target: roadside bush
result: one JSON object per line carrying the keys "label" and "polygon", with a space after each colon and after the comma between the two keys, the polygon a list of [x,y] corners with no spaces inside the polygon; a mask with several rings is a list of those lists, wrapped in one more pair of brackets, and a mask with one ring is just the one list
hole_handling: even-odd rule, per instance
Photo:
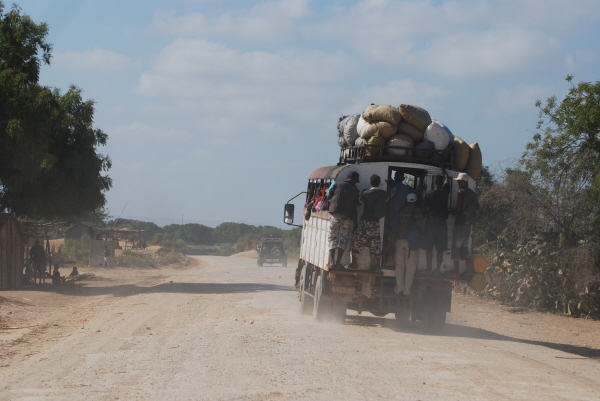
{"label": "roadside bush", "polygon": [[88,264],[90,255],[89,244],[89,237],[82,237],[80,238],[70,239],[65,239],[63,245],[51,253],[52,263],[57,263],[61,265],[68,264]]}
{"label": "roadside bush", "polygon": [[158,264],[162,265],[166,265],[173,264],[181,262],[185,259],[184,255],[171,249],[165,248],[161,248],[154,254],[154,259]]}
{"label": "roadside bush", "polygon": [[123,267],[131,267],[152,268],[156,267],[155,261],[150,254],[137,252],[130,250],[124,250],[118,258],[118,266]]}
{"label": "roadside bush", "polygon": [[596,267],[597,248],[587,243],[574,248],[558,250],[540,236],[536,236],[525,244],[519,246],[512,250],[495,250],[489,254],[490,266],[486,274],[489,284],[482,294],[508,305],[521,306],[544,310],[550,310],[570,316],[600,318],[600,275]]}

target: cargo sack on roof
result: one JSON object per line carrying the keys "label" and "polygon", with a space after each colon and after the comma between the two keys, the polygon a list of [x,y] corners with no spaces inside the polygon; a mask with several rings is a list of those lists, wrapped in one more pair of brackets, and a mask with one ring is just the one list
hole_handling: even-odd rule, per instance
{"label": "cargo sack on roof", "polygon": [[421,142],[416,144],[415,147],[413,154],[414,157],[425,159],[429,159],[432,158],[434,152],[430,152],[434,150],[434,146],[433,142],[427,141],[423,141]]}
{"label": "cargo sack on roof", "polygon": [[410,155],[410,151],[406,149],[395,148],[397,147],[406,147],[411,148],[414,146],[414,142],[410,136],[403,134],[397,134],[389,139],[388,144],[388,154],[393,155]]}
{"label": "cargo sack on roof", "polygon": [[469,159],[465,168],[465,172],[470,177],[475,180],[479,174],[481,170],[482,164],[482,155],[478,143],[469,144],[470,151],[469,152]]}
{"label": "cargo sack on roof", "polygon": [[383,121],[379,121],[374,123],[366,123],[360,134],[363,139],[367,139],[377,134],[381,136],[385,139],[389,138],[396,134],[397,127],[389,123]]}
{"label": "cargo sack on roof", "polygon": [[409,136],[413,139],[414,143],[418,143],[424,140],[424,132],[405,122],[401,122],[398,126],[397,129],[397,133],[400,134],[404,134]]}
{"label": "cargo sack on roof", "polygon": [[459,137],[455,136],[452,142],[453,150],[452,162],[454,170],[458,171],[463,172],[466,166],[469,159],[470,148],[468,144]]}
{"label": "cargo sack on roof", "polygon": [[423,132],[427,127],[431,124],[432,120],[428,112],[420,107],[411,105],[402,104],[397,108],[402,117],[403,121],[411,125],[419,130]]}
{"label": "cargo sack on roof", "polygon": [[362,114],[363,119],[367,122],[373,123],[379,121],[384,121],[389,123],[393,125],[398,125],[402,121],[402,117],[397,109],[389,105],[372,105],[367,107]]}
{"label": "cargo sack on roof", "polygon": [[424,137],[425,139],[434,143],[434,148],[437,150],[443,150],[447,148],[450,142],[454,137],[454,136],[446,126],[438,121],[433,120],[431,124],[426,128]]}
{"label": "cargo sack on roof", "polygon": [[342,117],[338,123],[338,136],[342,137],[346,144],[340,146],[352,146],[358,137],[357,125],[360,117],[360,115],[350,115]]}
{"label": "cargo sack on roof", "polygon": [[[372,136],[367,139],[363,139],[363,143],[365,146],[365,154],[368,156],[376,156],[382,153],[382,147],[386,145],[386,139],[377,133],[376,135]],[[379,147],[369,146],[369,145],[374,145]]]}

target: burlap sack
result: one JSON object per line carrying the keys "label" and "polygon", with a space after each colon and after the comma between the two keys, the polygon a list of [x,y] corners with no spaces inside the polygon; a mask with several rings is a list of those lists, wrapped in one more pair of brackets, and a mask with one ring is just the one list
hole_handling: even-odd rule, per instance
{"label": "burlap sack", "polygon": [[413,139],[414,143],[418,143],[423,141],[424,137],[424,132],[405,122],[401,122],[398,126],[397,131],[398,134],[404,134],[409,136]]}
{"label": "burlap sack", "polygon": [[365,110],[362,114],[363,119],[367,122],[373,123],[379,121],[384,121],[389,123],[393,125],[398,125],[403,120],[397,108],[395,108],[389,105],[371,105],[365,109]]}
{"label": "burlap sack", "polygon": [[387,144],[388,146],[388,155],[397,155],[402,156],[411,154],[411,151],[406,149],[394,149],[394,147],[405,147],[412,148],[414,145],[414,141],[410,136],[403,134],[397,134],[390,138]]}
{"label": "burlap sack", "polygon": [[452,163],[455,171],[464,172],[469,159],[470,146],[459,137],[455,136],[452,142],[451,141],[453,148]]}
{"label": "burlap sack", "polygon": [[367,139],[377,134],[381,136],[385,139],[389,138],[397,133],[397,127],[387,122],[383,121],[379,121],[372,123],[366,123],[360,133],[361,138]]}
{"label": "burlap sack", "polygon": [[379,134],[375,134],[367,139],[363,139],[363,143],[365,146],[365,156],[376,156],[382,154],[382,148],[378,147],[368,146],[369,145],[382,146],[386,146],[386,139]]}
{"label": "burlap sack", "polygon": [[468,145],[470,149],[469,154],[469,159],[465,167],[464,172],[468,174],[472,179],[476,179],[479,174],[481,170],[482,164],[482,155],[478,143]]}
{"label": "burlap sack", "polygon": [[366,122],[362,117],[362,115],[361,115],[357,123],[357,132],[359,136],[360,137],[361,137],[361,133],[367,123]]}
{"label": "burlap sack", "polygon": [[428,112],[420,107],[411,105],[402,104],[397,108],[402,117],[402,120],[416,128],[422,132],[431,124],[432,120]]}

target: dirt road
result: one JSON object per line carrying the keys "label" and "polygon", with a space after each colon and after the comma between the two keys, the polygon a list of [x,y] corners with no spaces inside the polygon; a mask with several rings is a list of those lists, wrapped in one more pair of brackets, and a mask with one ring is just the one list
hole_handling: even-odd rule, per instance
{"label": "dirt road", "polygon": [[0,329],[0,400],[172,400],[391,400],[599,400],[600,394],[600,322],[578,320],[503,307],[469,296],[457,295],[444,334],[428,335],[417,321],[401,328],[390,315],[382,318],[349,313],[344,325],[314,323],[310,317],[296,314],[297,296],[292,286],[294,269],[276,266],[259,268],[252,259],[201,257],[198,265],[184,268],[93,270],[99,278],[80,287],[63,287],[0,293],[0,326],[16,327]]}

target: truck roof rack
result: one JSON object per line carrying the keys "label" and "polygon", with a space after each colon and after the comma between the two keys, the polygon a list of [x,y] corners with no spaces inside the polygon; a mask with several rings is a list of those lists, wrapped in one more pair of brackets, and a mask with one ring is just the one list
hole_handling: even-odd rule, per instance
{"label": "truck roof rack", "polygon": [[[453,149],[450,146],[444,150],[424,149],[417,149],[410,147],[367,145],[361,145],[359,146],[347,146],[340,149],[340,155],[338,165],[367,163],[370,162],[387,162],[392,161],[414,163],[422,164],[426,165],[439,166],[442,161],[447,169],[454,170],[454,166],[452,162]],[[422,158],[411,156],[415,150],[421,153],[428,153],[432,156],[428,158]],[[405,150],[407,155],[399,155],[389,154],[389,148],[395,151],[400,150]],[[367,155],[367,148],[368,148],[370,155]]]}

